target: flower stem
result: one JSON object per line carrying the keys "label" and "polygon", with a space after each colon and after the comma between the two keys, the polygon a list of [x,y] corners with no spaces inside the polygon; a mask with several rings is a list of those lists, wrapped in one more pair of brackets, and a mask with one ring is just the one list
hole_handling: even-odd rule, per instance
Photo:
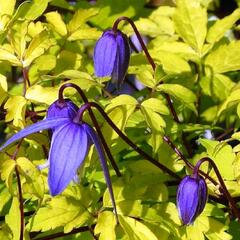
{"label": "flower stem", "polygon": [[[163,139],[172,149],[179,157],[179,158],[183,160],[187,167],[188,167],[193,170],[194,169],[194,165],[189,162],[183,154],[175,145],[170,139],[168,136],[164,135],[163,138]],[[200,170],[199,171],[201,175],[202,175],[213,183],[215,186],[219,184],[212,178],[207,174]]]}
{"label": "flower stem", "polygon": [[219,171],[215,163],[212,159],[208,157],[205,157],[199,160],[194,168],[193,172],[193,176],[197,176],[198,175],[200,170],[199,169],[202,164],[202,163],[207,162],[211,163],[210,164],[213,168],[218,178],[222,191],[228,200],[229,202],[230,207],[236,218],[238,218],[238,222],[240,222],[240,212],[239,212],[235,202],[233,198],[231,196],[229,192]]}
{"label": "flower stem", "polygon": [[[129,18],[125,16],[121,16],[115,21],[113,25],[112,30],[116,33],[118,29],[118,24],[122,21],[126,21],[130,24],[134,31],[144,52],[149,63],[154,71],[155,71],[156,67],[156,65],[153,59],[149,53],[145,44],[134,22]],[[180,123],[179,119],[176,112],[169,95],[165,93],[164,95],[169,107],[172,114],[174,120],[178,123]]]}
{"label": "flower stem", "polygon": [[139,41],[144,52],[146,56],[148,61],[152,67],[155,72],[156,64],[155,65],[154,61],[150,55],[144,42],[136,26],[133,21],[129,18],[125,16],[121,16],[115,21],[113,26],[112,29],[115,33],[117,32],[118,28],[118,24],[122,21],[127,21],[132,27]]}
{"label": "flower stem", "polygon": [[89,102],[88,105],[90,107],[95,107],[102,115],[108,123],[121,138],[130,146],[137,152],[146,159],[153,164],[159,168],[164,172],[176,179],[181,179],[178,175],[171,170],[154,159],[140,148],[135,144],[119,129],[108,116],[105,112],[97,103],[93,102]]}
{"label": "flower stem", "polygon": [[[24,227],[25,229],[24,220],[24,211],[23,200],[22,191],[20,175],[18,169],[16,165],[15,167],[15,171],[17,179],[18,192],[19,200],[20,219],[20,240],[23,240],[24,236]],[[23,141],[23,139],[21,139],[16,148],[16,149],[13,154],[11,158],[15,161],[21,145]]]}
{"label": "flower stem", "polygon": [[[62,237],[67,236],[78,233],[83,232],[91,231],[95,226],[95,224],[94,224],[90,226],[85,226],[77,228],[78,229],[74,229],[70,232],[66,233],[60,232],[61,233],[56,233],[43,237],[37,238],[33,238],[33,240],[49,240],[58,238]],[[31,238],[31,235],[30,236]]]}
{"label": "flower stem", "polygon": [[[107,144],[101,131],[100,127],[94,114],[91,108],[88,108],[88,110],[90,117],[97,132],[100,138],[105,151],[110,161],[112,166],[115,171],[117,176],[120,177],[121,175],[121,173],[115,161]],[[62,85],[59,90],[59,100],[60,102],[64,102],[63,92],[65,88],[71,87],[76,89],[85,103],[87,103],[89,102],[86,96],[82,90],[78,85],[71,83],[65,83],[67,84]]]}

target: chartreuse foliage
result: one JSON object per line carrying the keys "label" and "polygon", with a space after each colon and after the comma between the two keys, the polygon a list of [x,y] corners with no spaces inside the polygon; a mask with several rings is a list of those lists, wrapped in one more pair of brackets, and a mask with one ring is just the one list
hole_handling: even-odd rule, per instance
{"label": "chartreuse foliage", "polygon": [[[90,101],[94,101],[101,105],[114,124],[145,152],[180,176],[191,173],[186,166],[163,140],[162,136],[167,135],[194,165],[202,157],[210,157],[216,164],[231,195],[238,200],[240,196],[240,118],[240,49],[239,30],[240,9],[237,8],[221,19],[213,18],[218,1],[212,0],[177,0],[168,5],[152,8],[146,8],[147,1],[124,0],[120,1],[106,0],[93,1],[37,0],[26,1],[8,0],[0,0],[0,142],[2,143],[10,136],[29,125],[45,117],[48,106],[57,99],[59,88],[66,82],[77,84],[84,92]],[[117,177],[109,164],[113,187],[119,218],[118,225],[112,209],[112,204],[95,150],[91,148],[84,165],[78,172],[79,182],[70,184],[61,195],[50,197],[47,181],[48,168],[41,171],[36,167],[46,161],[49,148],[49,134],[45,131],[28,136],[18,145],[12,145],[0,154],[0,240],[20,239],[21,217],[17,177],[19,173],[22,189],[24,208],[24,240],[42,238],[58,233],[63,239],[138,240],[222,240],[239,239],[239,224],[232,216],[225,199],[218,187],[206,180],[210,197],[203,212],[191,226],[183,226],[179,218],[175,198],[178,181],[145,159],[124,143],[98,112],[93,110],[107,143],[122,173],[122,177]],[[92,56],[94,45],[105,29],[110,28],[118,16],[124,15],[133,19],[140,33],[148,38],[148,49],[157,66],[154,72],[142,52],[132,52],[128,72],[136,77],[145,88],[138,91],[124,91],[126,82],[118,92],[109,93],[109,77],[97,78],[94,73]],[[83,103],[74,89],[66,89],[64,94],[79,106]],[[174,120],[164,95],[169,95],[177,113],[180,123]],[[120,29],[129,37],[134,33],[129,24],[120,24]],[[201,169],[217,181],[216,173],[205,164]],[[83,118],[91,124],[88,113]],[[189,156],[184,145],[190,149]],[[70,237],[64,233],[71,233]]]}

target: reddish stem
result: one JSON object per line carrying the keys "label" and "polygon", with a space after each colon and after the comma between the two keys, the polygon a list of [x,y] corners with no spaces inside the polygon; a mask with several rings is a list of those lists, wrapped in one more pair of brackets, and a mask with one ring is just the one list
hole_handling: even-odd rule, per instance
{"label": "reddish stem", "polygon": [[215,163],[212,159],[208,157],[205,157],[199,160],[194,168],[193,175],[195,177],[199,174],[200,170],[200,166],[205,162],[209,162],[209,163],[213,168],[218,178],[222,191],[228,200],[229,202],[230,207],[236,218],[238,218],[239,223],[240,221],[240,212],[239,212],[235,202],[233,198],[231,196],[229,192],[219,171]]}

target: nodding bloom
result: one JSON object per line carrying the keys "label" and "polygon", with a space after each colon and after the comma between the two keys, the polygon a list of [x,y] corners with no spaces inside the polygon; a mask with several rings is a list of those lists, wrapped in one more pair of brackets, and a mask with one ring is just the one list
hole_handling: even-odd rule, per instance
{"label": "nodding bloom", "polygon": [[96,44],[94,51],[94,63],[95,73],[97,77],[111,76],[113,82],[116,82],[119,87],[123,81],[126,74],[129,63],[130,57],[130,48],[127,36],[120,31],[115,32],[112,30],[106,30]]}
{"label": "nodding bloom", "polygon": [[1,151],[14,142],[31,134],[42,130],[51,129],[53,133],[52,136],[48,162],[49,164],[48,183],[51,195],[54,196],[61,193],[75,176],[79,167],[83,164],[84,160],[88,153],[89,147],[94,144],[98,153],[101,164],[112,201],[115,212],[116,212],[116,208],[108,168],[106,163],[104,151],[97,135],[94,129],[86,123],[81,120],[78,113],[84,111],[80,108],[78,111],[75,104],[68,100],[64,102],[55,102],[49,107],[47,117],[46,119],[33,124],[27,127],[14,135],[3,144],[0,148]]}
{"label": "nodding bloom", "polygon": [[182,181],[180,182],[177,193],[177,206],[180,217],[184,225],[188,225],[193,223],[196,218],[200,215],[204,208],[207,200],[207,186],[204,179],[200,176],[198,175],[197,177],[189,176],[184,177]]}

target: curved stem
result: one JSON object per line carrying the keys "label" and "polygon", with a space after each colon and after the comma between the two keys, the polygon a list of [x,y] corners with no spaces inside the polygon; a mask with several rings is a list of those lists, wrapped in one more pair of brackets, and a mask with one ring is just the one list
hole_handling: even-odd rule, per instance
{"label": "curved stem", "polygon": [[216,174],[220,184],[222,191],[228,200],[229,202],[230,207],[232,210],[236,218],[238,218],[239,223],[240,221],[240,212],[239,212],[235,202],[233,198],[231,196],[229,192],[219,171],[215,163],[212,159],[208,157],[203,157],[205,158],[200,159],[197,163],[195,167],[194,166],[193,176],[197,176],[198,175],[200,170],[199,169],[203,162],[209,162],[213,168]]}
{"label": "curved stem", "polygon": [[93,102],[89,102],[87,106],[90,107],[95,107],[102,115],[108,123],[119,136],[130,146],[137,152],[147,160],[159,168],[164,172],[176,179],[181,179],[178,175],[171,170],[154,159],[140,148],[129,139],[113,122],[108,116],[105,112],[97,103]]}
{"label": "curved stem", "polygon": [[[121,173],[113,157],[101,131],[100,127],[94,114],[91,108],[88,108],[88,111],[91,119],[99,137],[100,137],[102,144],[107,155],[109,160],[110,160],[112,166],[115,171],[117,176],[120,177],[121,175]],[[58,98],[60,102],[64,102],[64,100],[63,93],[65,88],[71,87],[76,89],[85,103],[88,103],[88,100],[86,96],[82,90],[78,85],[71,83],[66,83],[60,87],[59,92]]]}
{"label": "curved stem", "polygon": [[112,29],[115,33],[117,32],[118,28],[118,24],[122,21],[127,21],[132,27],[138,39],[145,54],[149,63],[150,63],[154,71],[155,71],[156,67],[156,63],[155,65],[154,61],[149,53],[143,40],[136,26],[133,21],[129,18],[125,16],[121,16],[123,17],[120,17],[115,21],[113,26]]}
{"label": "curved stem", "polygon": [[[125,16],[121,16],[115,21],[113,26],[112,29],[115,33],[117,32],[118,28],[118,24],[122,21],[126,21],[130,24],[134,31],[145,54],[147,59],[153,70],[154,72],[156,68],[156,65],[153,59],[149,53],[145,44],[136,26],[133,21],[129,18]],[[169,95],[165,93],[164,95],[167,102],[170,110],[172,114],[174,120],[178,123],[180,123],[179,119],[173,105]]]}
{"label": "curved stem", "polygon": [[[164,135],[163,138],[163,139],[172,149],[179,157],[179,158],[183,160],[186,165],[187,166],[191,169],[193,170],[194,169],[194,165],[189,162],[183,154],[175,145],[170,139],[168,136]],[[215,186],[219,184],[212,178],[207,174],[200,170],[199,171],[201,175],[202,175],[213,183]]]}
{"label": "curved stem", "polygon": [[[23,240],[24,236],[24,227],[25,229],[24,220],[24,211],[23,200],[22,191],[20,175],[18,169],[16,165],[15,167],[15,171],[17,179],[18,192],[19,200],[20,219],[20,240]],[[15,151],[14,152],[11,158],[16,161],[16,158],[19,151],[21,145],[23,141],[23,139],[21,139],[21,140],[18,144]]]}

